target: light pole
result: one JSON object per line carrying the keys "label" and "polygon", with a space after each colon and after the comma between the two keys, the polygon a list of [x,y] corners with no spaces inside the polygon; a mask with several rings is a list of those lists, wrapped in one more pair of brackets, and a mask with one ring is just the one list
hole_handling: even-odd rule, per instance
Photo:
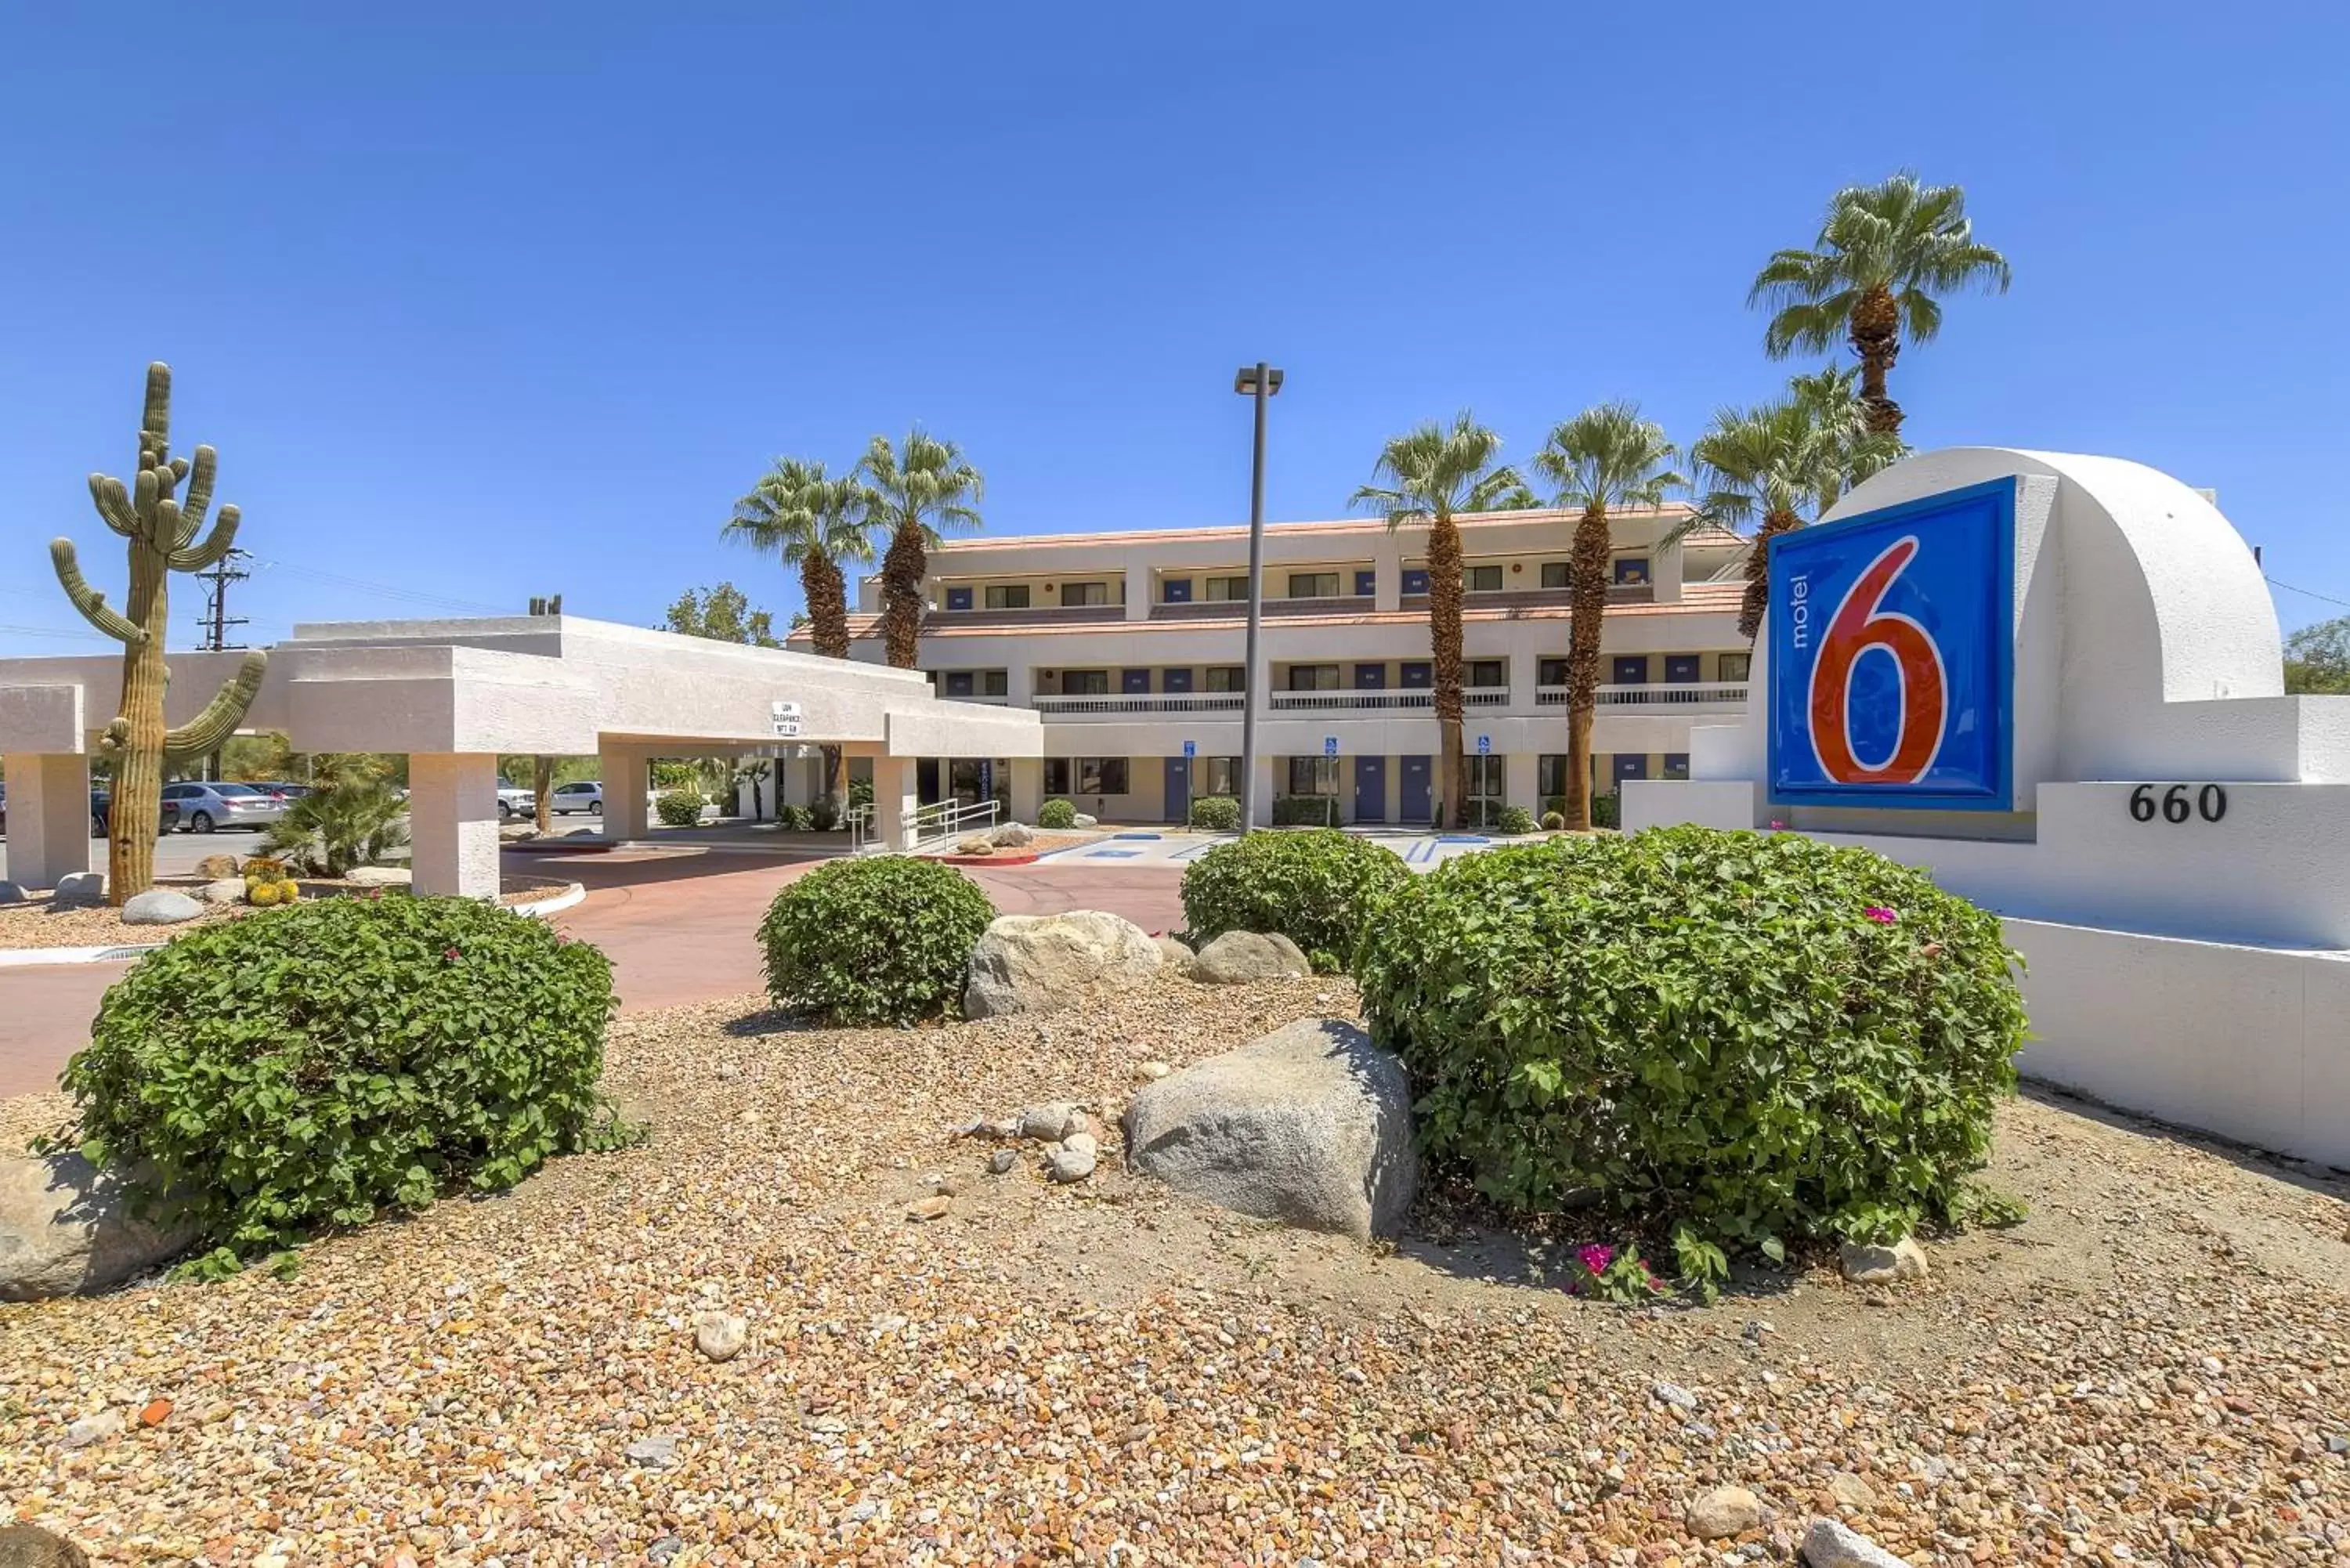
{"label": "light pole", "polygon": [[1249,589],[1245,637],[1241,832],[1245,835],[1254,830],[1256,815],[1256,715],[1260,685],[1259,661],[1263,568],[1263,492],[1267,400],[1280,391],[1284,373],[1262,362],[1237,371],[1233,389],[1254,400],[1254,424],[1249,563]]}

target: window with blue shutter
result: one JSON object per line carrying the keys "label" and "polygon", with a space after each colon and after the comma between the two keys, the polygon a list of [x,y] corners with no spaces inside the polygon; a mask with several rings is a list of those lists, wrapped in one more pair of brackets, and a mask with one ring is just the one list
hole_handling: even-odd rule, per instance
{"label": "window with blue shutter", "polygon": [[1376,593],[1377,574],[1375,569],[1357,569],[1354,574],[1355,586],[1354,589],[1356,597],[1373,597]]}
{"label": "window with blue shutter", "polygon": [[1429,573],[1424,569],[1405,569],[1401,576],[1401,592],[1406,595],[1425,595],[1429,590]]}
{"label": "window with blue shutter", "polygon": [[1192,579],[1189,577],[1170,577],[1162,580],[1162,602],[1170,604],[1188,603],[1192,600]]}
{"label": "window with blue shutter", "polygon": [[973,607],[973,589],[969,587],[951,587],[946,589],[946,608],[951,611],[968,611]]}

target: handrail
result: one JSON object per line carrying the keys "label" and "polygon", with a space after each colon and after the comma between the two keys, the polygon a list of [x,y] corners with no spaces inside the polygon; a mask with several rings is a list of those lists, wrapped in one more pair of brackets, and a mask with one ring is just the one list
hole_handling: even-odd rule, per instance
{"label": "handrail", "polygon": [[[1737,704],[1745,701],[1749,689],[1746,681],[1669,681],[1602,684],[1596,690],[1595,707],[1681,707]],[[1559,685],[1539,687],[1536,695],[1537,705],[1547,707],[1567,705],[1568,687]]]}

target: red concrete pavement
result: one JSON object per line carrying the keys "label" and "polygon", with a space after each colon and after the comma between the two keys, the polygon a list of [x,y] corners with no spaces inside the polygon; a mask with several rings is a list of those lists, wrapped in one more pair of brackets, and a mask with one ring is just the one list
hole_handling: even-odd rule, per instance
{"label": "red concrete pavement", "polygon": [[[508,871],[577,879],[589,890],[586,901],[556,918],[561,929],[601,947],[611,957],[623,1011],[632,1012],[755,992],[763,985],[754,930],[776,888],[821,862],[743,852],[657,849],[581,856],[509,857]],[[0,1096],[47,1090],[68,1056],[84,1044],[103,991],[129,967],[123,963],[0,968]],[[1180,866],[1045,864],[1013,867],[963,867],[1003,913],[1047,913],[1082,908],[1117,912],[1154,932],[1180,927]]]}

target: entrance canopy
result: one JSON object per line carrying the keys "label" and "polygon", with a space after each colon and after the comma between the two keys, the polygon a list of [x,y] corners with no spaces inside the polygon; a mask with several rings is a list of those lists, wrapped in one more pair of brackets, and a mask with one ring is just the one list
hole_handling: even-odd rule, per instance
{"label": "entrance canopy", "polygon": [[[915,806],[914,760],[924,757],[1040,758],[1045,747],[1034,711],[939,700],[921,673],[562,616],[308,624],[269,649],[269,669],[243,727],[284,732],[299,751],[406,753],[410,757],[415,877],[420,891],[486,895],[497,889],[496,757],[501,753],[600,755],[608,836],[642,836],[648,825],[644,762],[654,756],[760,753],[795,744],[828,744],[874,760],[876,837],[901,845]],[[87,867],[87,753],[119,708],[120,658],[109,655],[0,660],[0,742],[10,786],[10,865],[15,880],[39,887]],[[177,653],[166,722],[185,722],[234,672],[239,653]]]}

